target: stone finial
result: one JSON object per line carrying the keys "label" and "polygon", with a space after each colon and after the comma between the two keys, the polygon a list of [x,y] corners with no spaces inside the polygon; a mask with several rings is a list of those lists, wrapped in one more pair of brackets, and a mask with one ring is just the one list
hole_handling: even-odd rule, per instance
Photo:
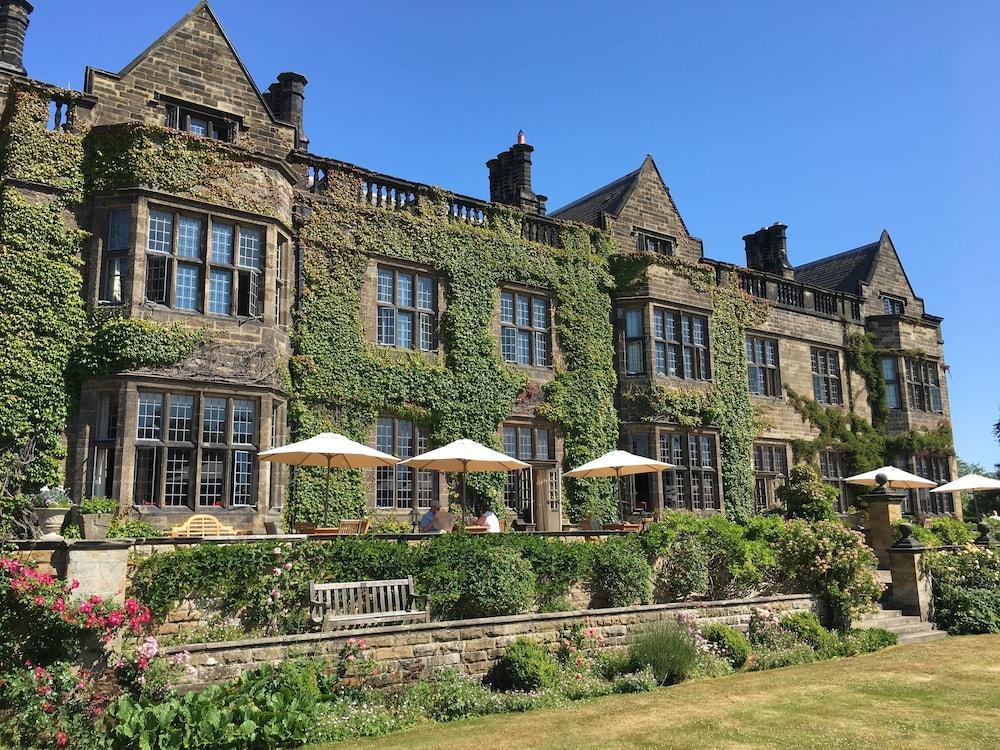
{"label": "stone finial", "polygon": [[901,536],[892,546],[893,549],[912,549],[910,550],[924,549],[924,545],[913,536],[913,527],[911,523],[907,522],[903,522],[898,525]]}

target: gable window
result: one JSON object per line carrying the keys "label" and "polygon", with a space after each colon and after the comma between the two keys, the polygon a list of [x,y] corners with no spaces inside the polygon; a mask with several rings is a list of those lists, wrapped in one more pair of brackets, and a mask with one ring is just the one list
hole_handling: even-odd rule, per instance
{"label": "gable window", "polygon": [[[181,508],[208,507],[232,507],[253,505],[256,446],[257,402],[253,400],[214,395],[141,391],[139,395],[136,436],[134,501],[139,504]],[[200,482],[195,480],[196,468],[200,468]]]}
{"label": "gable window", "polygon": [[937,363],[930,360],[906,357],[905,362],[908,401],[910,408],[918,411],[942,413],[943,409]]}
{"label": "gable window", "polygon": [[777,340],[753,336],[746,336],[746,349],[748,365],[748,376],[750,393],[773,397],[781,397],[781,387]]}
{"label": "gable window", "polygon": [[842,404],[842,393],[840,380],[839,353],[835,350],[815,348],[811,349],[810,358],[814,391],[814,397],[817,402],[828,405]]}
{"label": "gable window", "polygon": [[377,272],[377,344],[399,348],[426,351],[436,351],[435,335],[436,319],[436,285],[433,278],[426,275],[378,265]]}
{"label": "gable window", "polygon": [[755,488],[755,511],[760,513],[778,505],[777,488],[782,485],[787,477],[787,458],[786,449],[783,444],[755,443],[753,449],[753,461]]}
{"label": "gable window", "polygon": [[881,368],[886,388],[886,401],[888,409],[902,409],[902,401],[898,365],[896,357],[881,357]]}
{"label": "gable window", "polygon": [[107,228],[103,250],[100,296],[100,301],[117,304],[124,301],[123,282],[128,262],[128,253],[131,248],[131,212],[129,208],[111,208],[107,214]]}
{"label": "gable window", "polygon": [[[542,497],[552,503],[553,491],[551,484],[555,473],[557,479],[554,433],[551,429],[530,424],[519,424],[505,423],[501,429],[504,452],[510,456],[532,464],[532,469],[508,471],[503,493],[504,505],[522,520],[531,522],[535,488],[533,482],[546,485],[538,488]],[[555,489],[555,495],[558,502],[558,485]]]}
{"label": "gable window", "polygon": [[674,254],[675,240],[672,238],[651,232],[647,230],[638,230],[635,232],[637,239],[637,250],[644,252],[651,252],[661,255],[670,256]]}
{"label": "gable window", "polygon": [[884,295],[883,296],[883,303],[884,313],[887,315],[903,315],[905,310],[905,301],[901,299]]}
{"label": "gable window", "polygon": [[833,451],[820,451],[819,456],[820,475],[823,481],[835,487],[839,493],[835,509],[838,513],[846,514],[850,505],[850,496],[848,487],[845,481],[846,473],[844,469],[844,461],[843,454]]}
{"label": "gable window", "polygon": [[663,494],[666,499],[665,505],[672,508],[698,510],[720,510],[718,466],[714,436],[706,433],[676,431],[661,431],[659,435],[659,453],[661,461],[671,464],[676,468],[663,472]]}
{"label": "gable window", "polygon": [[[262,313],[263,230],[214,220],[210,216],[185,214],[152,207],[149,212],[146,254],[145,300],[179,309],[221,315],[236,315],[246,317],[260,317]],[[208,280],[207,297],[205,287],[206,271]],[[206,255],[206,240],[211,248]]]}
{"label": "gable window", "polygon": [[168,103],[166,123],[167,127],[186,132],[202,137],[229,142],[236,142],[239,124],[236,120],[217,113],[212,113],[177,103]]}
{"label": "gable window", "polygon": [[526,366],[547,367],[551,366],[551,331],[550,306],[548,298],[540,295],[510,290],[502,290],[500,298],[501,345],[502,356],[505,362]]}
{"label": "gable window", "polygon": [[[376,508],[391,509],[413,509],[415,500],[417,508],[428,507],[437,496],[438,486],[436,472],[428,470],[417,470],[401,465],[376,468],[375,495]],[[376,449],[386,453],[393,454],[402,459],[419,455],[429,450],[429,428],[407,420],[398,419],[388,416],[380,416],[376,424]]]}
{"label": "gable window", "polygon": [[644,360],[644,335],[643,308],[627,308],[625,312],[625,373],[630,375],[645,373]]}
{"label": "gable window", "polygon": [[656,372],[671,377],[706,380],[710,379],[708,348],[708,321],[705,317],[658,308],[654,309],[654,335]]}

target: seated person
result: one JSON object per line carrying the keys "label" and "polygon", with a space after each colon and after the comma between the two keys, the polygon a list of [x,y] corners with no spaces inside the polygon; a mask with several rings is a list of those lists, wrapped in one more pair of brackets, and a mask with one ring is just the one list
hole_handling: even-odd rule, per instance
{"label": "seated person", "polygon": [[500,523],[498,518],[494,512],[488,507],[487,507],[479,517],[476,522],[477,525],[486,527],[486,533],[500,533]]}
{"label": "seated person", "polygon": [[419,522],[418,528],[421,533],[430,533],[439,529],[434,529],[435,520],[441,508],[439,500],[432,500],[428,511],[421,518]]}
{"label": "seated person", "polygon": [[451,532],[457,519],[457,515],[447,512],[439,512],[436,515],[432,524],[432,531],[443,532]]}

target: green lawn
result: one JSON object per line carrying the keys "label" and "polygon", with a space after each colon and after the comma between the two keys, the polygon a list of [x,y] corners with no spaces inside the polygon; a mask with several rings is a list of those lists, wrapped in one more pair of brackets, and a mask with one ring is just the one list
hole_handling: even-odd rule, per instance
{"label": "green lawn", "polygon": [[1000,636],[950,638],[932,643],[896,647],[871,655],[687,683],[647,694],[616,696],[579,703],[570,708],[493,716],[448,724],[429,724],[385,737],[326,745],[323,749],[366,748],[418,750],[422,748],[496,750],[511,748],[667,748],[709,750],[716,748],[814,748],[824,750],[863,748],[895,749],[1000,748]]}

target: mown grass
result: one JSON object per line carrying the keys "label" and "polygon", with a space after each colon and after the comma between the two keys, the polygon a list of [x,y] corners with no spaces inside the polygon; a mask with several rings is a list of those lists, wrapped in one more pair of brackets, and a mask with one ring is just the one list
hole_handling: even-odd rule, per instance
{"label": "mown grass", "polygon": [[1000,636],[976,636],[898,647],[871,655],[687,683],[646,694],[602,698],[562,709],[493,716],[448,724],[428,724],[390,736],[325,745],[322,750],[361,748],[420,750],[537,748],[574,750],[578,748],[694,749],[719,748],[766,748],[831,750],[844,748],[943,749],[1000,748]]}

